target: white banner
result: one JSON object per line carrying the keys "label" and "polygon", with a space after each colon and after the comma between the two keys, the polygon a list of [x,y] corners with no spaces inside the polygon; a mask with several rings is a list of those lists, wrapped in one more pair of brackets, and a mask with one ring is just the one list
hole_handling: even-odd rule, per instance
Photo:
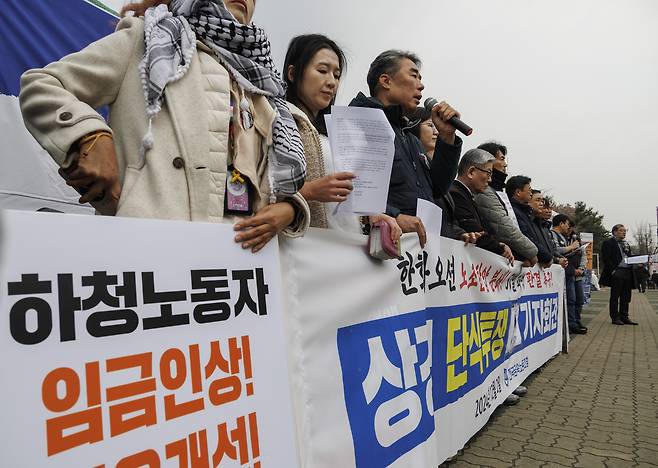
{"label": "white banner", "polygon": [[276,241],[256,256],[234,244],[232,227],[225,225],[17,212],[5,212],[1,219],[3,227],[0,282],[0,353],[2,360],[1,410],[2,467],[77,467],[244,466],[295,467],[297,460],[282,326],[280,274]]}
{"label": "white banner", "polygon": [[402,260],[376,262],[365,255],[362,238],[328,231],[314,230],[301,240],[284,241],[281,248],[287,304],[287,326],[293,397],[302,465],[316,467],[434,467],[458,451],[487,421],[495,408],[532,372],[561,350],[563,314],[563,272],[562,268],[513,270],[500,256],[442,237],[440,250],[436,248],[440,238],[431,236],[424,252],[413,235],[404,237]]}
{"label": "white banner", "polygon": [[4,226],[0,278],[1,342],[3,381],[0,391],[4,421],[0,434],[6,446],[2,460],[9,466],[70,467],[239,466],[245,464],[281,467],[323,467],[436,466],[454,453],[486,423],[494,409],[534,370],[562,349],[563,275],[561,268],[515,270],[497,255],[451,240],[429,235],[429,244],[421,250],[414,235],[404,236],[402,259],[380,262],[365,255],[365,237],[315,229],[302,239],[285,239],[279,251],[274,242],[256,256],[235,246],[231,226],[224,225],[17,212],[6,212],[0,220]]}

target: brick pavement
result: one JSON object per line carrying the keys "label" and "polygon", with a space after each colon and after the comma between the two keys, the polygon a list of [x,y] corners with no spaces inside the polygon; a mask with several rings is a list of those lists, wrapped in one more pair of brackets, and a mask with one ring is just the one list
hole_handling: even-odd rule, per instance
{"label": "brick pavement", "polygon": [[473,467],[602,467],[613,468],[658,466],[658,291],[648,291],[646,295],[634,291],[630,312],[631,318],[639,322],[640,326],[614,326],[609,323],[607,304],[609,290],[593,293],[593,303],[584,310],[583,321],[589,328],[589,334],[572,338],[569,355],[559,355],[526,381],[529,391],[515,407],[498,407],[487,425],[471,440],[455,459],[441,466],[450,468]]}

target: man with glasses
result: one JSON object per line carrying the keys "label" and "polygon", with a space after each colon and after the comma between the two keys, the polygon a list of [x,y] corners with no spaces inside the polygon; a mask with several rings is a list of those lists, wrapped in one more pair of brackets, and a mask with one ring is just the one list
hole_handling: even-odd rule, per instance
{"label": "man with glasses", "polygon": [[[497,238],[492,232],[485,229],[475,198],[487,190],[491,181],[495,157],[487,151],[480,149],[473,149],[466,152],[459,163],[457,177],[450,188],[450,192],[455,206],[454,213],[455,219],[459,226],[466,231],[482,234],[476,241],[477,246],[502,256],[512,263],[514,259],[511,249]],[[519,386],[504,401],[505,405],[509,406],[517,404],[522,396],[527,393],[527,387]]]}
{"label": "man with glasses", "polygon": [[450,191],[455,204],[454,214],[457,224],[463,229],[468,232],[482,233],[475,244],[479,247],[505,257],[511,263],[515,260],[509,247],[498,239],[491,233],[486,231],[475,201],[475,195],[485,192],[491,179],[494,157],[486,151],[479,149],[473,149],[466,152],[458,165],[458,176],[451,186]]}

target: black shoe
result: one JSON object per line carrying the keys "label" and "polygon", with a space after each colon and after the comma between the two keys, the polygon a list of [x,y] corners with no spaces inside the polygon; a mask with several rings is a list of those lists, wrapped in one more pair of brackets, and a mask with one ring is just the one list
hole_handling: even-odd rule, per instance
{"label": "black shoe", "polygon": [[506,406],[511,406],[515,405],[520,402],[520,397],[512,393],[502,402]]}
{"label": "black shoe", "polygon": [[585,326],[581,324],[583,323],[578,322],[578,327],[581,327],[579,328],[586,330],[584,331],[588,331],[588,328]]}
{"label": "black shoe", "polygon": [[624,322],[620,319],[614,319],[613,321],[612,319],[612,324],[615,325],[624,325]]}
{"label": "black shoe", "polygon": [[583,327],[574,326],[569,328],[569,332],[572,334],[585,334],[587,333],[587,329]]}
{"label": "black shoe", "polygon": [[622,323],[628,325],[638,325],[638,323],[633,321],[628,318],[625,317],[621,319]]}

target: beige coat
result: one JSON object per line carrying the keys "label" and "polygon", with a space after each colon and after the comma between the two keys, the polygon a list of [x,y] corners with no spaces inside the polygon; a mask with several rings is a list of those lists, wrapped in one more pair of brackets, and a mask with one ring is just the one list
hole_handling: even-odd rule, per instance
{"label": "beige coat", "polygon": [[[117,215],[126,216],[197,221],[214,221],[223,219],[224,193],[229,146],[230,92],[238,104],[244,94],[232,82],[225,68],[213,59],[199,45],[187,73],[180,81],[168,84],[165,90],[165,104],[153,122],[154,147],[141,160],[140,155],[141,142],[148,129],[144,94],[137,66],[144,52],[143,20],[125,17],[119,24],[116,32],[67,57],[44,68],[26,72],[21,79],[20,103],[27,128],[59,165],[66,169],[72,162],[68,152],[75,141],[92,132],[104,129],[113,132],[122,189]],[[247,130],[242,128],[239,109],[235,109],[233,149],[235,167],[253,182],[255,196],[254,205],[256,212],[268,203],[269,192],[267,150],[272,140],[272,123],[276,114],[264,97],[246,94],[255,120],[254,126]],[[297,216],[287,233],[292,236],[302,234],[309,222],[308,205],[300,194],[289,199],[296,205]],[[210,91],[213,100],[215,124],[220,130],[214,143],[222,148],[220,157],[210,158],[208,100]],[[95,110],[107,104],[110,108],[109,126]],[[214,76],[211,83],[208,78],[208,72]]]}
{"label": "beige coat", "polygon": [[[292,103],[288,102],[289,107],[297,125],[303,145],[307,166],[306,171],[306,180],[310,181],[325,177],[326,173],[323,154],[320,140],[319,133],[304,112]],[[310,214],[311,218],[310,223],[310,227],[324,228],[328,228],[326,204],[318,201],[309,201]]]}

